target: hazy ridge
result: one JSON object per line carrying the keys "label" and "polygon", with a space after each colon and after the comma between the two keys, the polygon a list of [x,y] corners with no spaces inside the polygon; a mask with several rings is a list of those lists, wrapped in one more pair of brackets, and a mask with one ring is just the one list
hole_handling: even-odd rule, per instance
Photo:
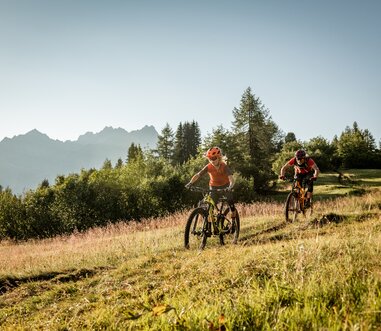
{"label": "hazy ridge", "polygon": [[3,188],[10,187],[14,193],[21,193],[25,190],[36,187],[42,180],[47,179],[53,184],[57,175],[64,175],[84,169],[101,167],[106,158],[111,160],[113,164],[120,158],[125,162],[127,155],[128,149],[132,143],[139,144],[143,149],[155,148],[157,141],[158,134],[154,126],[146,126],[141,129],[129,132],[121,128],[106,127],[101,131],[97,133],[88,132],[82,135],[75,141],[62,141],[53,139],[35,129],[27,133],[10,138],[4,138],[0,143],[0,184]]}

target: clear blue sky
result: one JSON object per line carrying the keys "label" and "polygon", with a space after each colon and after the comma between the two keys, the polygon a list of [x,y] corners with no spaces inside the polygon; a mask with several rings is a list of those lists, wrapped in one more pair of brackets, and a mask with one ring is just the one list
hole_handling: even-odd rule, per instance
{"label": "clear blue sky", "polygon": [[106,126],[121,127],[129,131],[153,124],[159,133],[167,121],[175,131],[180,122],[196,120],[199,124],[203,135],[220,125],[230,129],[233,118],[232,109],[238,106],[244,91],[249,85],[269,110],[273,119],[284,132],[295,132],[297,139],[306,140],[320,135],[330,140],[357,121],[361,129],[369,129],[378,143],[381,137],[381,1],[375,0],[289,0],[237,0],[233,1],[215,0],[156,0],[112,0],[106,1],[84,0],[0,0],[0,139],[26,133],[35,128],[54,139],[75,140],[87,131],[98,132]]}

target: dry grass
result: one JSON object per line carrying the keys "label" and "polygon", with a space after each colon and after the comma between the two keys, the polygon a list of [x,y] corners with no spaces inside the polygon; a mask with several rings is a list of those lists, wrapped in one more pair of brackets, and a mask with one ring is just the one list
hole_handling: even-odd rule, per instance
{"label": "dry grass", "polygon": [[[183,249],[183,230],[189,211],[184,211],[161,219],[144,221],[140,223],[120,223],[69,236],[40,241],[30,241],[17,244],[2,242],[0,246],[0,277],[32,278],[16,285],[0,296],[0,327],[6,330],[42,329],[79,329],[206,330],[218,330],[222,312],[225,317],[227,329],[297,330],[304,329],[364,330],[381,328],[381,191],[377,188],[361,197],[352,196],[316,202],[314,217],[299,220],[296,224],[285,224],[283,216],[283,203],[264,202],[236,206],[240,211],[242,226],[239,245],[220,247],[217,239],[209,240],[203,253]],[[59,278],[44,281],[33,277],[53,272],[59,273]]]}
{"label": "dry grass", "polygon": [[[16,243],[0,242],[0,281],[6,279],[9,283],[0,283],[8,287],[0,296],[0,329],[9,330],[37,329],[44,330],[60,329],[65,330],[89,329],[96,330],[217,330],[224,325],[229,330],[257,329],[262,330],[379,330],[381,325],[381,191],[376,186],[370,193],[359,196],[348,196],[316,202],[314,215],[292,224],[284,223],[283,203],[267,202],[239,205],[242,226],[239,244],[220,247],[216,238],[208,240],[206,249],[202,252],[183,249],[184,226],[190,211],[184,211],[164,218],[136,223],[120,223],[68,236],[39,241]],[[46,279],[38,276],[54,273]],[[11,283],[13,276],[18,282]]]}
{"label": "dry grass", "polygon": [[[83,233],[76,233],[69,236],[63,236],[42,240],[33,240],[18,243],[0,242],[0,277],[5,276],[25,277],[52,271],[99,267],[106,265],[115,265],[126,259],[147,253],[182,247],[182,231],[190,211],[188,210],[158,219],[151,219],[138,222],[122,222],[105,227],[91,229]],[[237,205],[242,218],[253,216],[265,216],[278,215],[283,206],[273,203],[257,203],[253,204]],[[172,240],[176,239],[177,243]]]}
{"label": "dry grass", "polygon": [[[71,235],[42,240],[33,240],[16,244],[9,242],[0,242],[0,276],[28,276],[46,272],[83,268],[88,268],[115,265],[131,257],[171,249],[180,249],[182,245],[183,228],[189,214],[187,210],[166,217],[135,222],[111,224],[107,227],[91,229],[83,233],[76,233]],[[237,207],[240,213],[242,221],[242,238],[250,236],[250,228],[256,233],[283,223],[283,204],[271,202],[260,202],[251,204],[238,204]],[[322,202],[315,203],[315,217],[319,218],[324,212],[359,214],[369,211],[376,203],[378,196],[373,193],[366,195],[362,198],[354,197],[348,197]],[[255,217],[255,227],[246,220]]]}

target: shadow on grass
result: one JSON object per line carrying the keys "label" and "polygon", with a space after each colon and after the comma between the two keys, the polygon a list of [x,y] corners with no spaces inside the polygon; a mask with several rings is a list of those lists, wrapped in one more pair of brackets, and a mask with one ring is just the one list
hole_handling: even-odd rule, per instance
{"label": "shadow on grass", "polygon": [[[282,222],[282,223],[275,225],[255,233],[240,237],[240,241],[244,241],[244,245],[247,245],[254,241],[254,239],[262,235],[267,234],[278,231],[281,229],[286,227],[287,225],[287,223],[286,222]],[[247,231],[249,231],[256,228],[253,226],[248,228],[244,229]],[[281,237],[280,239],[277,240],[281,240]]]}
{"label": "shadow on grass", "polygon": [[[295,238],[295,233],[300,233],[312,228],[318,228],[332,224],[339,224],[345,222],[363,222],[372,219],[380,214],[370,212],[359,215],[342,215],[334,213],[323,214],[320,218],[316,218],[308,222],[296,222],[300,224],[296,230],[294,229],[288,232],[276,233],[278,231],[287,227],[294,223],[289,223],[283,222],[252,234],[248,234],[244,236],[241,236],[240,240],[244,246],[256,244],[262,244],[270,242],[275,242],[291,240]],[[246,231],[250,232],[252,230],[256,230],[254,226],[246,228]],[[262,235],[270,235],[266,236],[261,238]]]}
{"label": "shadow on grass", "polygon": [[105,267],[100,267],[92,269],[88,269],[70,270],[66,272],[48,272],[33,276],[17,277],[13,277],[9,276],[0,278],[0,295],[5,293],[26,283],[41,281],[51,281],[56,283],[60,283],[75,282],[85,278],[90,278],[97,274],[98,271],[111,268]]}

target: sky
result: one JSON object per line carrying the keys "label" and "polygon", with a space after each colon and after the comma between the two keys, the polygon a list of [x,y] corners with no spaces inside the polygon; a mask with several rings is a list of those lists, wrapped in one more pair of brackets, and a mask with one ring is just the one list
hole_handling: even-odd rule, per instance
{"label": "sky", "polygon": [[293,132],[299,140],[305,141],[318,136],[331,140],[356,121],[361,129],[368,129],[378,143],[381,138],[381,19],[381,1],[375,0],[233,0],[103,0],[0,0],[0,140],[36,129],[54,139],[75,140],[86,132],[100,132],[105,126],[120,127],[129,131],[138,130],[147,125],[153,125],[160,134],[167,122],[175,132],[180,122],[197,121],[204,136],[220,125],[228,129],[232,129],[233,109],[239,107],[242,95],[249,86],[267,108],[272,119],[284,133]]}

